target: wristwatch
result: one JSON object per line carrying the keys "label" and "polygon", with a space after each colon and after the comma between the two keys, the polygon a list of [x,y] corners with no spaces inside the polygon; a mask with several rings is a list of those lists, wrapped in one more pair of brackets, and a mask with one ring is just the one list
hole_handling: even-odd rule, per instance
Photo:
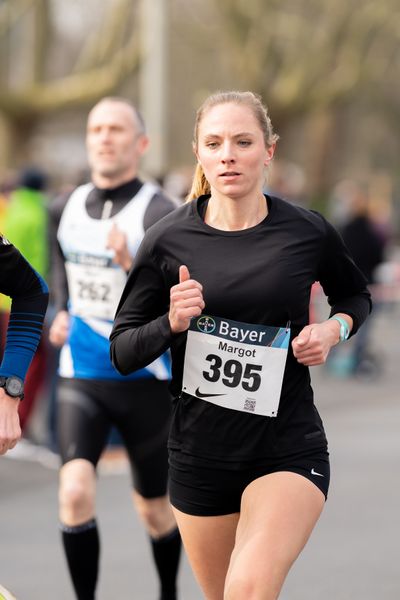
{"label": "wristwatch", "polygon": [[339,334],[339,338],[340,342],[342,342],[348,339],[350,332],[349,326],[348,325],[346,321],[341,317],[337,315],[333,315],[329,320],[335,320],[339,322],[340,326]]}
{"label": "wristwatch", "polygon": [[24,383],[19,377],[15,376],[10,376],[6,377],[4,376],[0,376],[0,387],[4,388],[7,394],[12,397],[23,399],[24,395]]}

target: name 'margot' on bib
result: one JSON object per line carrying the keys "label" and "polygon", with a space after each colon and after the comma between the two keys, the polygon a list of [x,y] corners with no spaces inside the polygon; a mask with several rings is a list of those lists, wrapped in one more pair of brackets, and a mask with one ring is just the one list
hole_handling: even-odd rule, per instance
{"label": "name 'margot' on bib", "polygon": [[198,398],[229,409],[272,417],[277,417],[284,372],[290,338],[290,326],[284,328],[244,323],[212,316],[202,315],[192,319],[188,332],[185,356],[182,391]]}

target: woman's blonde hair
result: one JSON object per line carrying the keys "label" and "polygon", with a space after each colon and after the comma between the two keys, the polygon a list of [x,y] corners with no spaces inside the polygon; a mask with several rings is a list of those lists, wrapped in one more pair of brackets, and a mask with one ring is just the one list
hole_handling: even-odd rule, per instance
{"label": "woman's blonde hair", "polygon": [[[198,141],[198,135],[199,127],[205,113],[212,108],[218,105],[231,103],[235,104],[244,105],[250,108],[259,124],[260,128],[263,133],[265,145],[268,149],[277,142],[279,136],[274,133],[271,121],[267,109],[259,95],[249,91],[244,92],[236,91],[230,91],[226,92],[220,92],[213,94],[206,99],[197,111],[194,129],[193,148],[197,151]],[[205,176],[201,165],[198,162],[193,177],[192,186],[186,200],[190,201],[202,195],[211,193],[210,185]]]}

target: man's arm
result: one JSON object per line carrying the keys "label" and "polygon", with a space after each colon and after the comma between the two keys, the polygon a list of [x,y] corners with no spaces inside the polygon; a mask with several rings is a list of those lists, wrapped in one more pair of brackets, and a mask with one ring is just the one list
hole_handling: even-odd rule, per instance
{"label": "man's arm", "polygon": [[69,328],[69,314],[67,309],[68,297],[68,288],[67,277],[64,258],[57,236],[58,229],[63,210],[71,194],[66,195],[55,198],[49,207],[49,222],[48,231],[49,235],[50,263],[51,301],[56,310],[56,315],[51,325],[49,332],[49,339],[52,345],[58,348],[63,346],[67,339]]}
{"label": "man's arm", "polygon": [[58,240],[57,235],[59,225],[63,210],[70,195],[68,194],[56,198],[49,204],[48,229],[48,240],[50,260],[50,278],[51,302],[55,307],[57,311],[63,310],[67,310],[68,294],[68,288],[64,257]]}

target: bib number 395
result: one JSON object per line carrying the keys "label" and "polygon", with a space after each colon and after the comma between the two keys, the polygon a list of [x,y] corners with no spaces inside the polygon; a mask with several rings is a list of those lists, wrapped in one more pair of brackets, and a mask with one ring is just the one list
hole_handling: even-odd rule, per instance
{"label": "bib number 395", "polygon": [[249,392],[255,392],[260,388],[261,382],[261,377],[259,373],[262,369],[261,365],[248,363],[244,365],[239,361],[232,359],[224,361],[217,354],[207,354],[206,359],[209,363],[209,370],[203,370],[202,374],[207,381],[215,383],[221,379],[222,383],[227,387],[234,388],[241,385],[243,389]]}

